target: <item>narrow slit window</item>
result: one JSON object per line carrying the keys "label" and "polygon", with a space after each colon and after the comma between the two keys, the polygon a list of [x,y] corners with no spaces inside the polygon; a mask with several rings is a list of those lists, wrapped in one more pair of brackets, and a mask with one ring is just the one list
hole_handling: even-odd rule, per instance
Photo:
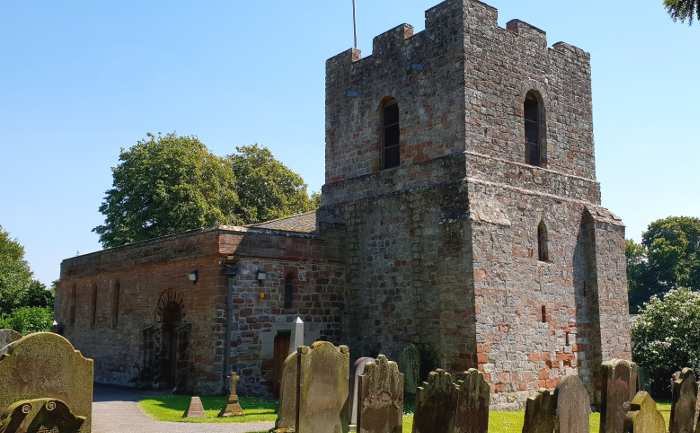
{"label": "narrow slit window", "polygon": [[526,162],[531,165],[538,166],[542,166],[544,157],[543,153],[544,129],[544,110],[540,98],[533,90],[526,95],[524,106],[524,124],[526,143]]}
{"label": "narrow slit window", "polygon": [[548,242],[548,238],[547,229],[543,221],[539,223],[537,231],[538,249],[538,257],[539,261],[545,262],[549,262]]}
{"label": "narrow slit window", "polygon": [[384,169],[396,167],[400,165],[400,136],[399,107],[395,100],[391,99],[383,104],[382,111],[382,146],[383,150],[382,159]]}
{"label": "narrow slit window", "polygon": [[91,328],[95,328],[96,323],[97,303],[97,286],[93,284],[92,289],[91,310],[91,317],[90,315],[91,321]]}
{"label": "narrow slit window", "polygon": [[546,306],[543,305],[541,308],[541,319],[542,323],[546,323],[547,321],[547,317]]}
{"label": "narrow slit window", "polygon": [[120,282],[116,281],[114,285],[113,291],[112,314],[112,327],[116,329],[118,327],[120,304]]}

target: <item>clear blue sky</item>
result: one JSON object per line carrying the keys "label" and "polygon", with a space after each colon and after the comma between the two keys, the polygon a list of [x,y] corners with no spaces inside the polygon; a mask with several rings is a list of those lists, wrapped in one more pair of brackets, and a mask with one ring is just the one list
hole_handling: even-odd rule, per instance
{"label": "clear blue sky", "polygon": [[[352,46],[351,0],[253,1],[53,1],[1,0],[0,15],[0,224],[25,245],[29,261],[38,278],[46,283],[58,278],[61,258],[100,249],[92,228],[102,222],[98,207],[111,182],[110,166],[115,165],[120,147],[130,146],[150,131],[198,135],[217,155],[231,153],[236,145],[262,143],[305,178],[312,190],[319,190],[323,181],[324,124],[324,59]],[[520,1],[490,0],[500,11],[500,24],[517,17],[547,31],[550,44],[562,40],[592,52],[597,168],[605,205],[625,219],[629,237],[637,238],[650,221],[673,214],[700,216],[698,163],[700,152],[700,27],[671,22],[659,0]],[[423,29],[424,11],[437,0],[358,0],[360,47],[369,54],[373,36],[405,21]]]}

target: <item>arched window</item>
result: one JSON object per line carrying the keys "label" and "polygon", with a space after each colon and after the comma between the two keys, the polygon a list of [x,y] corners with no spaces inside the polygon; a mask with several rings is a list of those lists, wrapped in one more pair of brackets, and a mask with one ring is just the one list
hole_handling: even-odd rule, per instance
{"label": "arched window", "polygon": [[527,93],[524,104],[524,124],[526,143],[526,162],[531,165],[538,166],[544,165],[545,157],[545,147],[544,143],[545,137],[545,124],[544,107],[540,96],[536,91],[531,91]]}
{"label": "arched window", "polygon": [[294,277],[292,274],[288,274],[285,279],[284,294],[284,308],[291,308],[293,304],[294,290]]}
{"label": "arched window", "polygon": [[543,221],[539,223],[537,230],[538,250],[538,259],[543,262],[549,261],[548,248],[548,240],[547,229]]}
{"label": "arched window", "polygon": [[399,112],[399,108],[396,100],[392,98],[388,98],[382,104],[381,112],[382,116],[382,167],[385,169],[400,166],[400,135]]}

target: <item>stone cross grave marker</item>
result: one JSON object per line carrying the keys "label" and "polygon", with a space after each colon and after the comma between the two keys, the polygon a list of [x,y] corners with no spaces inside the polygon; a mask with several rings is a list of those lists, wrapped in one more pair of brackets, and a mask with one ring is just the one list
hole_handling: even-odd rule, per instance
{"label": "stone cross grave marker", "polygon": [[17,407],[21,411],[24,406],[15,406],[19,402],[30,402],[40,400],[46,403],[32,403],[28,415],[41,421],[43,414],[55,405],[59,413],[71,413],[78,419],[84,419],[78,431],[82,433],[91,433],[91,423],[93,387],[93,361],[85,358],[64,337],[51,333],[36,333],[24,337],[9,344],[2,349],[3,354],[0,358],[0,412],[12,415]]}
{"label": "stone cross grave marker", "polygon": [[639,391],[631,401],[625,404],[626,414],[623,427],[625,433],[665,433],[666,429],[665,420],[657,408],[656,403],[646,391]]}
{"label": "stone cross grave marker", "polygon": [[563,378],[555,389],[556,404],[555,433],[589,433],[589,416],[591,412],[589,394],[580,378],[576,375],[570,375]]}
{"label": "stone cross grave marker", "polygon": [[459,396],[459,387],[453,381],[452,375],[444,370],[439,369],[430,373],[427,382],[423,382],[422,386],[418,387],[416,397],[416,408],[414,418],[413,433],[452,433],[454,430],[456,410]]}
{"label": "stone cross grave marker", "polygon": [[200,397],[196,396],[192,396],[188,407],[183,416],[185,418],[204,418],[206,415]]}
{"label": "stone cross grave marker", "polygon": [[20,339],[22,336],[21,334],[11,329],[0,329],[0,349],[4,348],[4,347],[13,342]]}
{"label": "stone cross grave marker", "polygon": [[533,396],[528,397],[526,403],[525,418],[522,433],[552,433],[555,425],[556,409],[556,398],[554,394],[551,390],[541,389]]}
{"label": "stone cross grave marker", "polygon": [[635,363],[625,360],[613,359],[602,364],[602,381],[600,427],[600,433],[623,433],[623,427],[626,414],[623,405],[633,399],[637,391],[638,377],[638,369]]}
{"label": "stone cross grave marker", "polygon": [[353,384],[352,391],[352,409],[350,421],[350,425],[351,429],[357,425],[358,403],[358,396],[359,378],[363,373],[364,375],[365,367],[368,363],[375,361],[375,358],[367,357],[361,357],[356,360],[354,364]]}
{"label": "stone cross grave marker", "polygon": [[694,426],[698,387],[695,374],[693,370],[685,367],[683,370],[674,374],[672,392],[672,402],[669,429],[669,433],[693,433]]}
{"label": "stone cross grave marker", "polygon": [[402,428],[404,401],[403,376],[400,372],[397,363],[390,361],[383,355],[379,355],[378,359],[365,365],[364,373],[359,378],[359,408],[357,429],[358,433],[402,433]]}
{"label": "stone cross grave marker", "polygon": [[230,376],[230,389],[229,396],[225,405],[219,413],[218,417],[239,417],[244,416],[244,412],[240,405],[239,400],[237,393],[237,385],[240,379],[240,377],[233,371]]}
{"label": "stone cross grave marker", "polygon": [[348,424],[349,364],[350,353],[347,346],[336,346],[329,342],[320,341],[315,343],[310,347],[302,346],[298,351],[298,374],[296,432],[301,433],[342,433],[347,431]]}
{"label": "stone cross grave marker", "polygon": [[456,374],[456,382],[459,386],[459,394],[454,433],[486,433],[488,430],[489,408],[490,402],[490,388],[482,373],[475,369],[471,369],[465,372]]}
{"label": "stone cross grave marker", "polygon": [[420,354],[417,348],[414,344],[408,344],[401,352],[399,356],[399,364],[400,370],[404,375],[404,387],[406,394],[415,395],[420,379]]}

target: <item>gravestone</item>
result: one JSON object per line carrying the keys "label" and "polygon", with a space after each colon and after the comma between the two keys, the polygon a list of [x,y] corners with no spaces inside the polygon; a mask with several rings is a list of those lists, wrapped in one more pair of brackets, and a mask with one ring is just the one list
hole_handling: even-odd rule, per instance
{"label": "gravestone", "polygon": [[282,372],[282,377],[280,385],[280,400],[277,419],[275,426],[275,431],[281,433],[294,430],[296,419],[297,378],[298,352],[294,352],[288,356],[284,362]]}
{"label": "gravestone", "polygon": [[[93,387],[93,361],[85,358],[64,337],[51,333],[36,333],[24,337],[7,345],[0,357],[0,412],[6,413],[19,402],[41,400],[47,405],[50,401],[55,402],[60,413],[65,413],[63,406],[78,419],[85,419],[78,431],[82,433],[89,433],[91,429],[91,422]],[[40,416],[39,412],[31,410],[29,416]]]}
{"label": "gravestone", "polygon": [[240,377],[233,371],[230,376],[230,390],[226,405],[222,409],[217,417],[237,417],[244,416],[244,412],[240,405],[239,400],[237,393],[237,385],[240,379]]}
{"label": "gravestone", "polygon": [[403,376],[400,372],[397,363],[390,361],[383,355],[379,355],[376,361],[370,362],[365,366],[364,373],[359,378],[359,405],[357,429],[358,433],[402,433],[404,401]]}
{"label": "gravestone", "polygon": [[62,400],[49,399],[19,400],[4,411],[0,413],[0,432],[7,433],[78,433],[86,421],[85,417],[76,417]]}
{"label": "gravestone", "polygon": [[296,432],[309,433],[342,433],[348,431],[349,359],[350,355],[348,347],[344,346],[337,347],[330,342],[320,341],[315,343],[310,347],[303,346],[297,351],[300,356],[297,360],[300,370],[297,394],[297,415]]}
{"label": "gravestone", "polygon": [[21,334],[11,329],[0,329],[0,350],[9,344],[19,339],[23,336]]}
{"label": "gravestone", "polygon": [[351,431],[357,424],[358,402],[358,391],[359,377],[364,374],[365,366],[370,362],[374,362],[376,359],[369,357],[362,357],[357,359],[354,364],[353,384],[352,389],[352,409],[350,421],[350,425]]}
{"label": "gravestone", "polygon": [[413,344],[408,344],[401,352],[399,356],[399,367],[404,376],[404,387],[406,394],[415,395],[420,379],[420,353],[417,347]]}
{"label": "gravestone", "polygon": [[423,382],[421,386],[417,388],[416,401],[416,408],[414,416],[413,433],[452,433],[454,430],[455,418],[459,395],[459,387],[453,381],[452,375],[443,370],[439,369],[430,373],[427,382]]}
{"label": "gravestone", "polygon": [[488,430],[488,425],[490,398],[490,388],[482,373],[475,369],[471,369],[465,372],[457,374],[455,378],[456,382],[459,386],[459,394],[454,433],[486,433]]}
{"label": "gravestone", "polygon": [[202,418],[206,417],[201,399],[197,396],[192,396],[187,409],[183,415],[184,418]]}
{"label": "gravestone", "polygon": [[669,429],[669,433],[693,433],[698,387],[695,374],[693,370],[689,368],[684,368],[683,370],[674,374],[672,392],[672,402]]}
{"label": "gravestone", "polygon": [[600,428],[600,433],[622,433],[626,412],[623,406],[627,402],[631,401],[634,397],[637,391],[638,379],[638,369],[635,363],[625,360],[613,359],[602,364],[602,378]]}
{"label": "gravestone", "polygon": [[624,433],[665,433],[666,429],[665,420],[657,408],[656,403],[646,391],[640,391],[634,397],[631,402],[625,403],[626,414],[623,425]]}
{"label": "gravestone", "polygon": [[554,431],[556,414],[556,395],[550,390],[540,389],[536,395],[528,397],[526,403],[525,418],[522,433],[551,433]]}
{"label": "gravestone", "polygon": [[589,394],[579,377],[575,375],[571,375],[563,378],[560,382],[555,391],[556,401],[555,433],[589,433],[589,415],[591,414]]}

